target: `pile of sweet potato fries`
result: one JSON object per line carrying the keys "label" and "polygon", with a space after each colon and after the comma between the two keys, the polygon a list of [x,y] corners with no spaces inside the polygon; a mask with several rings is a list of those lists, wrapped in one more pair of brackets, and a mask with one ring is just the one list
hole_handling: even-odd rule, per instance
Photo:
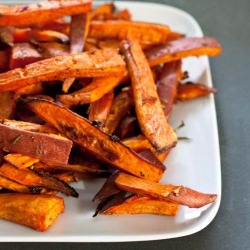
{"label": "pile of sweet potato fries", "polygon": [[93,200],[99,202],[95,215],[99,213],[108,215],[139,214],[176,215],[179,205],[195,208],[204,206],[215,201],[216,194],[205,194],[185,187],[159,183],[166,169],[163,163],[172,148],[176,146],[178,139],[174,130],[168,122],[174,104],[178,101],[186,101],[214,93],[215,89],[210,88],[202,84],[188,82],[188,74],[182,70],[182,59],[191,56],[218,56],[222,49],[220,45],[214,38],[204,37],[186,37],[165,25],[132,21],[129,9],[117,10],[113,4],[108,3],[92,9],[92,0],[49,0],[51,1],[18,6],[0,6],[0,151],[1,155],[0,178],[0,218],[19,223],[40,231],[46,231],[64,209],[64,199],[57,193],[62,193],[68,196],[78,197],[78,193],[68,183],[80,181],[89,178],[108,178]]}

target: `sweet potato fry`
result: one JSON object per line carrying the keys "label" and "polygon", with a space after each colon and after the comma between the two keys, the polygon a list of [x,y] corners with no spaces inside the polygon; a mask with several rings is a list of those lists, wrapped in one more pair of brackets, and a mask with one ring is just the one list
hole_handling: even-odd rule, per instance
{"label": "sweet potato fry", "polygon": [[10,92],[6,92],[4,93],[0,93],[0,118],[3,119],[8,119],[12,117],[14,115],[16,106],[16,97],[14,93]]}
{"label": "sweet potato fry", "polygon": [[18,68],[22,68],[27,65],[38,61],[42,59],[42,55],[35,49],[35,47],[28,43],[16,43],[11,49],[10,61],[10,65],[9,68],[12,69]]}
{"label": "sweet potato fry", "polygon": [[166,118],[168,119],[172,109],[177,93],[177,89],[181,76],[181,61],[176,61],[174,62],[165,64],[160,74],[160,76],[157,85],[157,91],[161,102],[164,107],[164,110]]}
{"label": "sweet potato fry", "polygon": [[123,173],[119,173],[115,179],[115,184],[122,190],[140,195],[144,195],[156,198],[157,199],[164,200],[193,208],[198,208],[206,205],[215,201],[217,196],[217,195],[213,194],[209,194],[201,193],[191,189],[182,186],[166,185],[153,182],[136,177]]}
{"label": "sweet potato fry", "polygon": [[9,50],[5,49],[6,50],[0,50],[0,73],[5,71],[9,69]]}
{"label": "sweet potato fry", "polygon": [[121,121],[128,113],[133,106],[134,105],[132,96],[132,92],[130,88],[122,90],[116,97],[115,97],[111,107],[111,109],[106,121],[104,130],[108,133],[110,134],[114,134],[113,133]]}
{"label": "sweet potato fry", "polygon": [[4,163],[0,168],[0,175],[1,175],[20,184],[30,187],[42,187],[58,191],[64,193],[69,196],[78,197],[78,193],[71,187],[65,183],[52,176],[47,173],[46,174],[43,172],[39,171],[33,172],[32,170],[28,169],[19,169],[7,163]]}
{"label": "sweet potato fry", "polygon": [[32,188],[26,186],[13,181],[7,178],[0,175],[0,188],[3,188],[12,191],[20,193],[33,193],[33,191],[37,193],[38,190],[36,190]]}
{"label": "sweet potato fry", "polygon": [[17,89],[25,86],[34,84],[38,82],[44,81],[63,80],[69,77],[90,77],[113,76],[117,75],[119,76],[125,74],[125,65],[122,57],[118,54],[116,50],[112,49],[106,49],[93,52],[87,52],[79,54],[75,54],[64,56],[60,56],[44,60],[28,65],[24,68],[20,68],[6,72],[7,73],[0,74],[0,92],[8,91]]}
{"label": "sweet potato fry", "polygon": [[101,49],[108,48],[119,48],[120,44],[120,41],[118,40],[99,40],[97,45],[99,45],[97,46]]}
{"label": "sweet potato fry", "polygon": [[131,21],[132,16],[129,10],[128,9],[124,9],[122,10],[112,14],[110,18],[107,19],[118,20],[122,20]]}
{"label": "sweet potato fry", "polygon": [[128,40],[122,42],[122,50],[125,56],[127,62],[128,68],[129,73],[131,77],[131,82],[135,104],[135,108],[139,124],[142,131],[147,138],[157,150],[164,151],[176,145],[177,141],[177,138],[174,131],[168,123],[164,114],[157,92],[156,86],[154,82],[151,70],[140,46],[137,40]]}
{"label": "sweet potato fry", "polygon": [[160,154],[158,153],[157,152],[155,149],[143,135],[139,135],[139,136],[132,137],[122,140],[123,143],[130,148],[136,152],[139,153],[147,149],[151,151],[161,162],[163,162],[167,156],[169,152],[170,151],[166,151]]}
{"label": "sweet potato fry", "polygon": [[24,155],[20,154],[9,154],[5,156],[4,155],[4,160],[9,163],[13,165],[18,168],[22,169],[24,168],[28,168],[39,162],[39,159]]}
{"label": "sweet potato fry", "polygon": [[[40,82],[35,84],[34,84],[23,87],[16,90],[15,93],[17,96],[24,95],[35,95],[40,94],[44,92],[44,84]],[[2,93],[0,94],[4,94],[6,93]]]}
{"label": "sweet potato fry", "polygon": [[101,125],[102,126],[104,125],[110,112],[114,96],[114,95],[113,91],[111,91],[95,102],[91,104],[90,103],[89,112],[89,119],[90,121],[94,121]]}
{"label": "sweet potato fry", "polygon": [[47,122],[56,128],[67,137],[72,139],[76,143],[93,154],[100,159],[120,169],[138,176],[155,181],[157,181],[162,177],[163,170],[141,158],[128,148],[119,142],[116,137],[110,136],[91,124],[88,120],[75,114],[69,110],[54,103],[43,100],[29,98],[26,100],[27,104],[31,109],[34,112]]}
{"label": "sweet potato fry", "polygon": [[[90,13],[85,13],[87,14],[83,14],[75,15],[71,17],[70,34],[70,52],[73,53],[80,53],[84,51],[84,48],[86,40],[89,31],[90,17]],[[75,80],[75,78],[70,77],[72,78],[67,78],[63,83],[62,89],[64,93],[67,93],[70,88],[73,84]]]}
{"label": "sweet potato fry", "polygon": [[0,148],[8,151],[9,152],[18,153],[30,156],[41,160],[47,162],[58,164],[67,164],[69,156],[72,146],[72,142],[66,138],[58,135],[52,134],[48,134],[28,131],[20,128],[15,127],[0,123]]}
{"label": "sweet potato fry", "polygon": [[176,40],[170,41],[164,44],[153,47],[148,49],[145,53],[151,67],[155,65],[179,60],[186,57],[195,56],[201,56],[205,55],[210,56],[217,56],[221,53],[222,49],[221,45],[219,43],[216,39],[208,37],[196,37],[192,38],[188,37],[189,38],[181,38]]}
{"label": "sweet potato fry", "polygon": [[217,92],[218,91],[214,88],[209,87],[205,85],[197,83],[193,84],[195,83],[188,82],[188,83],[178,85],[178,90],[176,98],[177,101],[186,101],[195,99],[201,97],[206,96],[212,93],[213,94]]}
{"label": "sweet potato fry", "polygon": [[178,204],[172,203],[167,201],[159,200],[153,198],[141,196],[137,196],[133,195],[135,196],[128,197],[125,201],[120,204],[109,207],[109,208],[102,212],[102,214],[109,215],[116,215],[135,214],[151,214],[160,215],[175,216],[178,210]]}
{"label": "sweet potato fry", "polygon": [[80,181],[79,180],[79,179],[76,175],[75,173],[69,172],[62,172],[64,173],[55,174],[53,175],[57,178],[62,181],[66,183],[71,183]]}
{"label": "sweet potato fry", "polygon": [[58,100],[66,106],[69,107],[80,105],[86,103],[92,103],[98,100],[111,91],[119,84],[122,78],[121,76],[110,76],[106,77],[100,77],[95,79],[89,84],[85,87],[77,91],[70,94],[62,95],[58,95]]}
{"label": "sweet potato fry", "polygon": [[62,56],[69,54],[69,46],[65,44],[57,43],[40,43],[38,44],[40,51],[41,55],[42,53],[43,58],[49,58],[53,57]]}
{"label": "sweet potato fry", "polygon": [[41,231],[45,231],[54,223],[57,218],[64,210],[64,202],[63,198],[54,196],[46,195],[41,195],[19,194],[0,194],[0,218],[3,219],[14,222],[18,224],[24,225],[36,230]]}
{"label": "sweet potato fry", "polygon": [[100,39],[116,39],[121,40],[126,39],[130,36],[134,36],[136,38],[141,42],[153,45],[154,44],[164,43],[167,39],[170,32],[170,30],[168,26],[157,24],[148,23],[140,22],[136,22],[120,20],[111,20],[107,21],[91,21],[90,28],[89,37]]}
{"label": "sweet potato fry", "polygon": [[92,4],[92,0],[74,0],[70,1],[58,0],[53,0],[44,2],[36,3],[32,3],[28,5],[16,5],[18,6],[10,5],[0,5],[0,14],[1,12],[0,21],[0,26],[31,26],[37,24],[45,23],[51,21],[51,19],[57,19],[69,15],[74,15],[86,12],[91,10]]}
{"label": "sweet potato fry", "polygon": [[63,18],[61,18],[54,20],[50,20],[49,22],[37,24],[36,23],[35,27],[40,30],[52,30],[57,31],[61,33],[68,34],[70,33],[70,26],[68,22]]}

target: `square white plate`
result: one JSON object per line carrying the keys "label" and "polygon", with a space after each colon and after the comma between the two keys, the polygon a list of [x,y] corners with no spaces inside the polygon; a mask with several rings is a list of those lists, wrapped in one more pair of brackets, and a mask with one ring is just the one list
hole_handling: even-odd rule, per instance
{"label": "square white plate", "polygon": [[[187,136],[191,138],[191,142],[180,141],[166,161],[168,169],[162,182],[174,184],[180,184],[204,192],[218,194],[218,199],[214,204],[198,209],[191,209],[183,206],[176,217],[170,217],[147,215],[119,216],[99,216],[92,218],[96,205],[90,201],[102,185],[102,181],[85,182],[75,187],[80,194],[80,199],[65,198],[66,209],[49,231],[42,233],[31,230],[25,227],[0,220],[0,241],[57,242],[107,242],[138,241],[164,239],[179,237],[195,233],[206,227],[214,218],[219,208],[221,197],[221,173],[217,125],[214,98],[210,96],[186,103],[181,103],[175,106],[172,121],[173,127],[177,127],[183,119],[186,126],[177,133],[181,136]],[[181,10],[165,5],[150,3],[128,2],[115,2],[119,8],[128,8],[132,13],[135,21],[137,20],[167,24],[172,28],[189,36],[202,36],[203,34],[200,27],[193,17]],[[184,69],[190,73],[191,80],[202,82],[212,87],[210,68],[207,57],[184,59]],[[0,0],[1,4],[21,3],[21,1],[6,1]],[[25,3],[33,1],[23,1]]]}

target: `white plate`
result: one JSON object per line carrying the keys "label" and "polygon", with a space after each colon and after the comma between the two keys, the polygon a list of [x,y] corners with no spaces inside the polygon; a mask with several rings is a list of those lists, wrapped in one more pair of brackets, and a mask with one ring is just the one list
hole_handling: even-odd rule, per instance
{"label": "white plate", "polygon": [[[218,199],[214,204],[198,209],[191,209],[183,206],[176,217],[168,217],[148,215],[118,216],[99,216],[92,218],[96,205],[90,201],[101,185],[101,181],[87,182],[76,187],[80,195],[79,199],[65,198],[66,206],[65,213],[61,215],[49,231],[42,233],[5,221],[0,221],[0,241],[59,242],[105,242],[138,241],[164,239],[179,237],[195,233],[206,227],[214,218],[219,208],[221,197],[221,173],[216,115],[215,110],[214,100],[212,96],[190,102],[175,105],[172,122],[174,128],[183,120],[186,125],[178,134],[192,138],[191,142],[181,141],[168,158],[166,162],[168,169],[162,182],[184,185],[202,192],[218,194]],[[202,36],[203,34],[200,27],[191,15],[181,10],[169,6],[151,3],[127,2],[116,2],[119,8],[128,8],[132,13],[135,20],[154,22],[170,25],[175,30],[191,36]],[[184,60],[184,68],[189,71],[192,80],[202,82],[212,87],[210,69],[207,57],[200,58],[191,58]],[[15,3],[15,1],[0,1],[0,3]]]}

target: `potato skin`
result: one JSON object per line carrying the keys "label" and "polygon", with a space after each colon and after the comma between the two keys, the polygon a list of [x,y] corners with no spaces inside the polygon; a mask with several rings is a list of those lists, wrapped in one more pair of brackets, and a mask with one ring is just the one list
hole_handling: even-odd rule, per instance
{"label": "potato skin", "polygon": [[49,195],[45,195],[15,194],[0,194],[0,218],[14,222],[18,224],[24,225],[38,231],[46,231],[55,221],[61,212],[62,213],[64,210],[64,202],[63,198],[58,197]]}

